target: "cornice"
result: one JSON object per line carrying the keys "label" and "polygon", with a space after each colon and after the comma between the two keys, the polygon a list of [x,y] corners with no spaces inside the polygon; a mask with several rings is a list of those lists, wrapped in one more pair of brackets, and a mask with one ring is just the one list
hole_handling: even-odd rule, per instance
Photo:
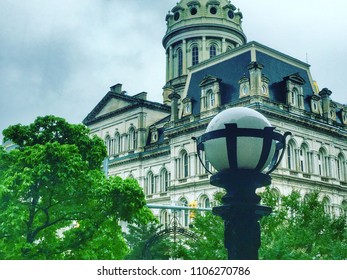
{"label": "cornice", "polygon": [[[108,92],[106,95],[97,105],[87,116],[83,121],[83,124],[90,125],[95,123],[115,116],[130,110],[136,108],[144,107],[164,112],[170,113],[171,109],[169,106],[155,102],[145,100],[121,94],[117,94],[113,92]],[[111,99],[117,99],[121,99],[129,102],[133,104],[131,104],[122,108],[113,111],[98,117],[96,117]]]}

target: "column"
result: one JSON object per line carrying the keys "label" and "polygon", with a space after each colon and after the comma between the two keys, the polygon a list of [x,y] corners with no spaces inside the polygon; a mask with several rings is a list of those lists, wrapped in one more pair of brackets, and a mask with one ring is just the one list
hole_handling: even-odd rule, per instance
{"label": "column", "polygon": [[170,63],[169,68],[170,68],[170,72],[169,79],[173,79],[174,75],[174,62],[173,49],[171,45],[169,48]]}
{"label": "column", "polygon": [[226,39],[224,38],[222,38],[222,53],[226,52]]}
{"label": "column", "polygon": [[182,65],[183,63],[182,68],[183,72],[181,73],[186,74],[187,74],[187,47],[186,40],[183,40],[182,45]]}
{"label": "column", "polygon": [[201,61],[205,61],[208,56],[207,57],[206,42],[206,38],[204,35],[202,38],[202,48]]}
{"label": "column", "polygon": [[166,53],[166,80],[167,82],[170,78],[170,74],[169,71],[170,73],[169,66],[170,62],[169,55],[169,50],[167,50]]}

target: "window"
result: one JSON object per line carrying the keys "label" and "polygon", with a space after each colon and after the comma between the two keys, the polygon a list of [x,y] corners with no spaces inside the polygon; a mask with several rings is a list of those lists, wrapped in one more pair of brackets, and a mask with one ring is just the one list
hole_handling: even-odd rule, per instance
{"label": "window", "polygon": [[319,175],[327,177],[329,176],[329,168],[330,164],[329,163],[329,159],[325,150],[326,149],[321,148],[319,151],[318,157],[318,161]]}
{"label": "window", "polygon": [[121,151],[121,141],[120,134],[117,132],[115,135],[114,140],[115,144],[114,142],[115,148],[115,154],[119,154]]}
{"label": "window", "polygon": [[178,12],[177,11],[174,15],[174,19],[175,21],[179,20],[180,16],[180,13]]}
{"label": "window", "polygon": [[211,7],[210,9],[210,13],[214,15],[217,13],[217,8],[215,7]]}
{"label": "window", "polygon": [[189,154],[185,153],[182,158],[183,162],[183,177],[188,177],[189,171],[189,162],[188,155]]}
{"label": "window", "polygon": [[[189,223],[189,215],[188,210],[184,210],[182,211],[183,213],[181,222],[184,227],[187,227]],[[180,199],[180,202],[181,206],[188,207],[188,202],[185,198],[181,198],[183,199]]]}
{"label": "window", "polygon": [[160,215],[160,223],[164,225],[165,228],[168,228],[169,224],[169,216],[167,211],[165,210],[163,210]]}
{"label": "window", "polygon": [[201,204],[200,202],[201,207],[205,208],[209,208],[211,207],[210,200],[207,196],[208,195],[204,195],[201,199]]}
{"label": "window", "polygon": [[110,155],[111,155],[111,147],[112,143],[111,142],[111,138],[110,136],[106,136],[105,143],[107,151],[107,154]]}
{"label": "window", "polygon": [[193,6],[190,10],[191,15],[196,15],[197,13],[197,9],[194,7]]}
{"label": "window", "polygon": [[341,207],[341,214],[345,215],[347,218],[347,200],[346,200],[342,202]]}
{"label": "window", "polygon": [[161,192],[166,192],[168,191],[169,183],[169,175],[168,171],[164,168],[161,172],[160,177],[160,184]]}
{"label": "window", "polygon": [[152,172],[150,171],[147,175],[147,194],[150,195],[155,193],[155,178]]}
{"label": "window", "polygon": [[337,159],[337,163],[336,161],[337,167],[337,176],[338,180],[342,181],[346,181],[345,166],[345,159],[343,154],[341,153],[340,153]]}
{"label": "window", "polygon": [[215,57],[217,53],[216,49],[216,46],[215,45],[211,45],[210,48],[210,58],[214,57],[214,55]]}
{"label": "window", "polygon": [[128,146],[129,150],[133,150],[137,148],[136,134],[135,129],[136,128],[132,127],[129,129],[128,136],[129,134],[128,139]]}
{"label": "window", "polygon": [[296,161],[295,148],[296,147],[294,142],[292,141],[291,140],[288,144],[287,153],[287,165],[288,169],[295,170],[297,169],[296,165]]}
{"label": "window", "polygon": [[325,213],[330,214],[331,214],[331,209],[332,211],[330,200],[328,197],[324,197],[322,201],[322,205],[323,203]]}
{"label": "window", "polygon": [[208,104],[210,108],[211,108],[215,106],[215,96],[212,90],[209,90],[207,94],[208,100]]}
{"label": "window", "polygon": [[[210,163],[206,158],[205,153],[206,152],[202,151],[200,152],[200,156],[202,163],[199,161],[199,174],[207,174],[209,170],[211,173],[211,167]],[[204,166],[202,164],[203,162]]]}
{"label": "window", "polygon": [[177,172],[178,178],[185,178],[189,176],[189,158],[187,153],[184,149],[180,154],[180,155],[178,159]]}
{"label": "window", "polygon": [[178,49],[177,53],[178,61],[178,76],[181,76],[183,72],[183,56],[182,49]]}
{"label": "window", "polygon": [[309,173],[310,171],[310,155],[308,146],[305,144],[304,143],[301,147],[300,152],[300,171],[302,172]]}
{"label": "window", "polygon": [[192,64],[193,66],[198,64],[199,62],[199,50],[197,46],[194,46],[192,49]]}

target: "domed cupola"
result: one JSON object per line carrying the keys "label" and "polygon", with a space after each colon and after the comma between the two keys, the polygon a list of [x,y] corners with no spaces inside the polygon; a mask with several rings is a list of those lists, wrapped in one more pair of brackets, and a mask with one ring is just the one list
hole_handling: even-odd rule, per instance
{"label": "domed cupola", "polygon": [[182,0],[166,15],[167,27],[167,31],[163,39],[163,45],[166,51],[167,60],[166,63],[167,67],[166,72],[166,82],[177,78],[186,74],[188,68],[197,64],[216,55],[246,43],[246,37],[241,27],[242,17],[242,13],[236,10],[236,7],[227,0]]}

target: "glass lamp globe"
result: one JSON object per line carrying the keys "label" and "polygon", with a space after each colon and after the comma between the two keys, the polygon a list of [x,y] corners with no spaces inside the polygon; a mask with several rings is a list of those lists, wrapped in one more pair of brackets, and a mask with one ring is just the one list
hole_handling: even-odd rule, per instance
{"label": "glass lamp globe", "polygon": [[276,141],[271,139],[269,143],[271,146],[266,149],[268,154],[264,156],[267,158],[261,161],[265,163],[259,167],[259,163],[264,154],[263,149],[264,143],[264,139],[258,135],[266,135],[265,128],[270,128],[269,133],[273,133],[273,128],[268,120],[261,114],[253,109],[241,107],[227,109],[221,112],[212,119],[207,128],[205,134],[211,133],[218,133],[223,134],[223,130],[227,131],[226,126],[229,124],[237,124],[235,143],[236,147],[236,154],[233,155],[234,159],[230,159],[230,152],[227,148],[231,149],[227,142],[233,137],[228,137],[227,132],[225,137],[217,137],[208,139],[204,143],[204,149],[206,154],[206,158],[217,171],[221,171],[231,169],[230,161],[233,160],[237,162],[237,170],[257,170],[261,172],[269,166],[275,154],[276,148]]}

